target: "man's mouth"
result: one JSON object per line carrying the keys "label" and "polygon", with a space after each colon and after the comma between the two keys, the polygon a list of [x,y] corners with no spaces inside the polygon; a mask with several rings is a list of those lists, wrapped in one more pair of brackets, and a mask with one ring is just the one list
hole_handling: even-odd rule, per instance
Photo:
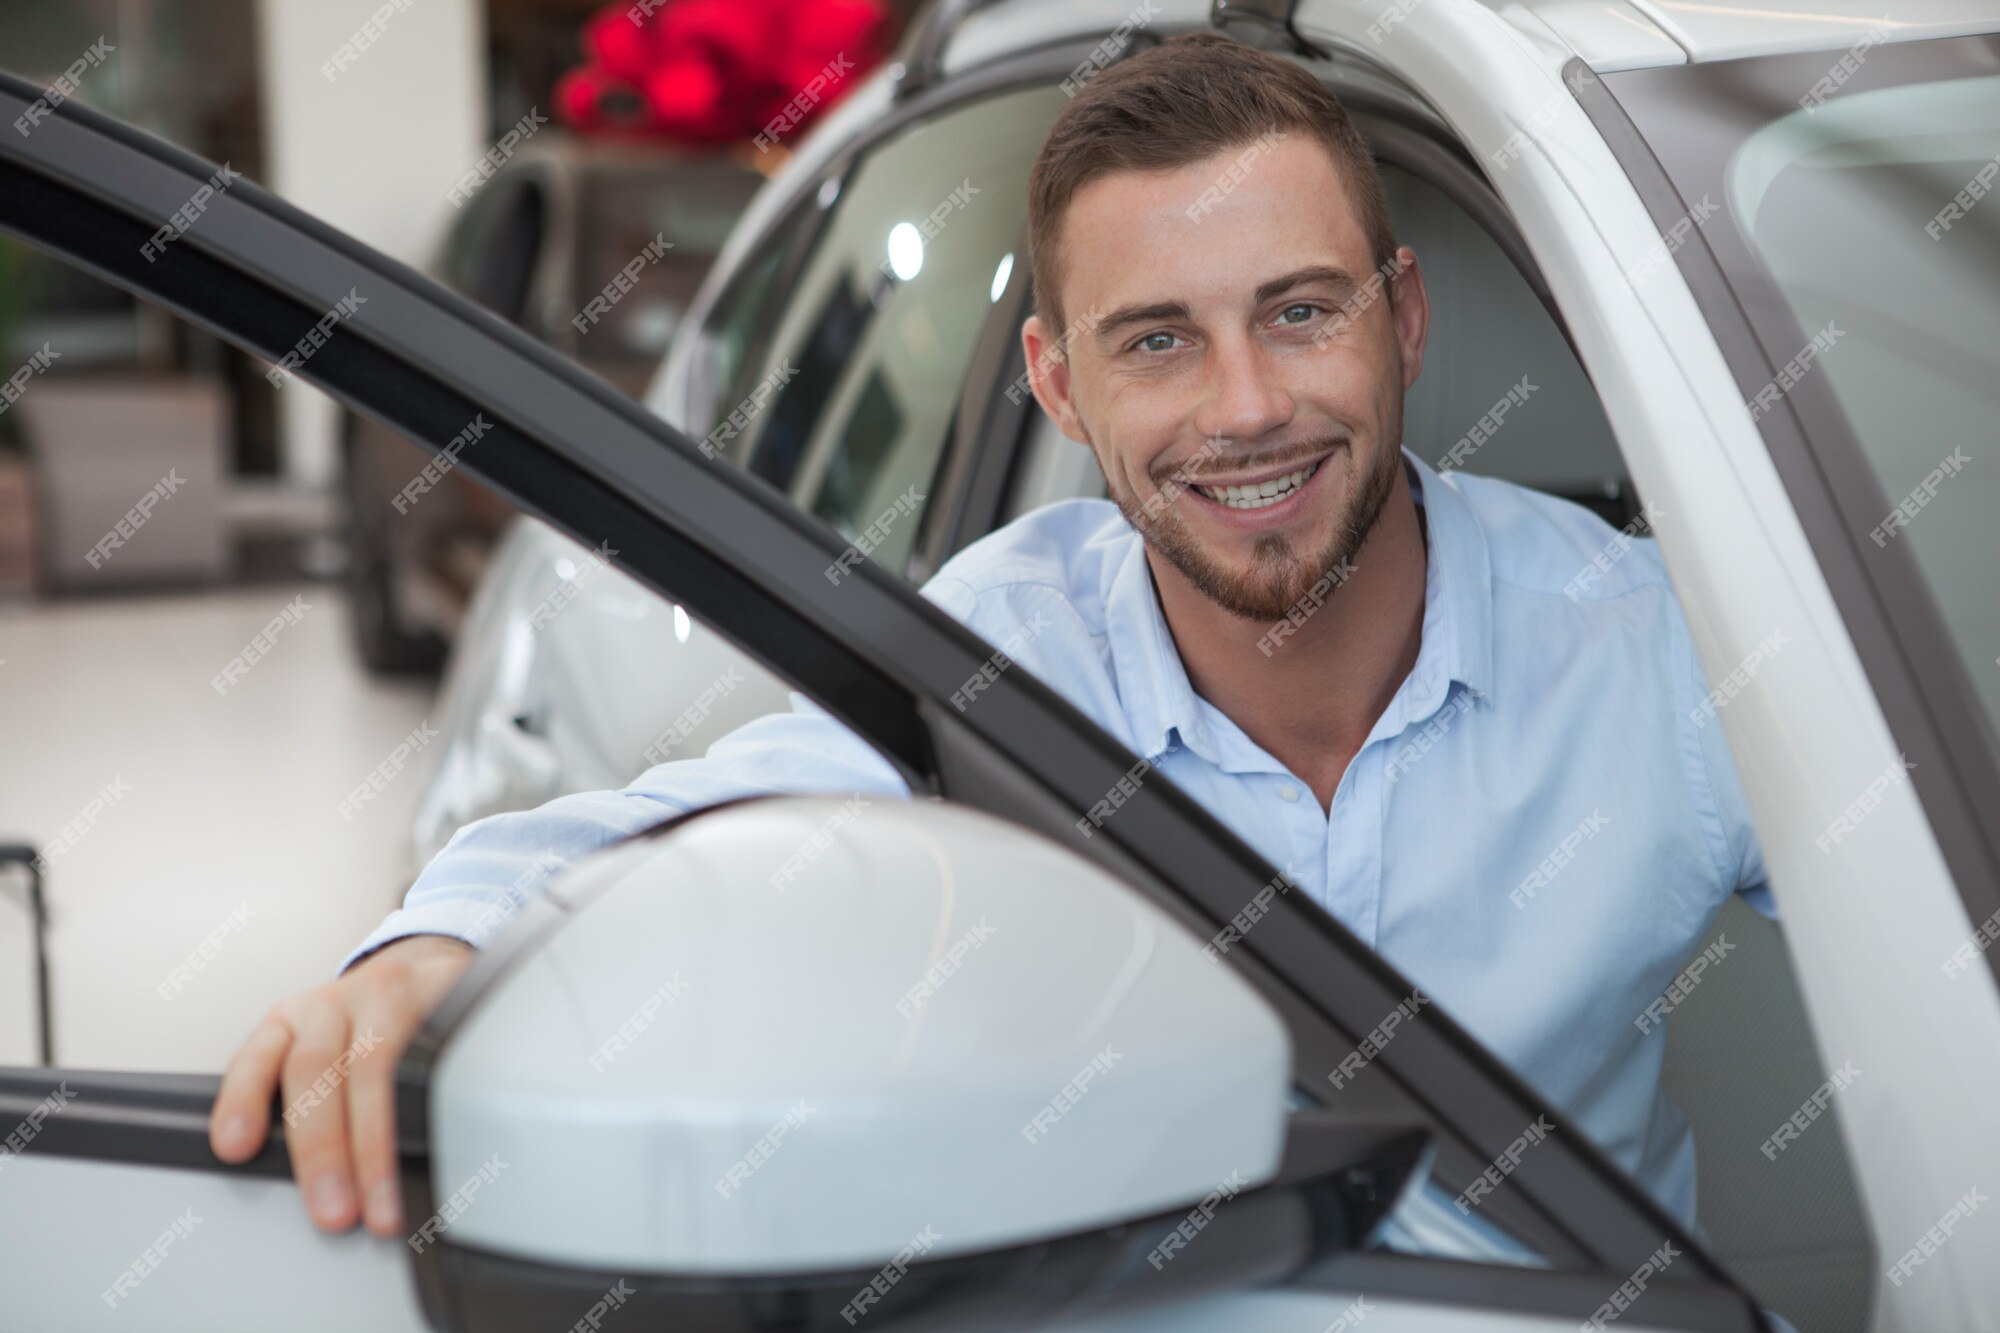
{"label": "man's mouth", "polygon": [[1205,497],[1232,509],[1247,510],[1263,508],[1280,502],[1305,485],[1324,462],[1322,458],[1294,471],[1260,482],[1220,485],[1194,485],[1195,489]]}

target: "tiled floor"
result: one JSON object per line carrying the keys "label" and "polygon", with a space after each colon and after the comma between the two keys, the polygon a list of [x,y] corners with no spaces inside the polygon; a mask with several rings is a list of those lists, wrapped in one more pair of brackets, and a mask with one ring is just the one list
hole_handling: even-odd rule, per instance
{"label": "tiled floor", "polygon": [[[374,681],[358,666],[338,593],[323,585],[300,585],[0,609],[0,841],[46,846],[114,782],[119,792],[51,863],[47,884],[56,1064],[77,1068],[215,1071],[275,998],[329,979],[340,958],[403,894],[409,819],[426,773],[421,756],[348,819],[339,805],[428,713],[431,686]],[[35,1063],[24,876],[0,870],[0,1064]],[[225,694],[210,682],[297,595],[305,607]]]}

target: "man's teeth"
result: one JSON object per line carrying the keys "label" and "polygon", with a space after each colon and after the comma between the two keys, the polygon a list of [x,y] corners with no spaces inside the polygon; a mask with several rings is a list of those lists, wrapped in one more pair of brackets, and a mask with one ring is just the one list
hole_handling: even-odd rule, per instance
{"label": "man's teeth", "polygon": [[1232,508],[1243,509],[1261,508],[1279,502],[1305,483],[1315,472],[1320,463],[1316,462],[1290,474],[1254,485],[1235,485],[1219,487],[1197,486],[1196,489],[1209,498]]}

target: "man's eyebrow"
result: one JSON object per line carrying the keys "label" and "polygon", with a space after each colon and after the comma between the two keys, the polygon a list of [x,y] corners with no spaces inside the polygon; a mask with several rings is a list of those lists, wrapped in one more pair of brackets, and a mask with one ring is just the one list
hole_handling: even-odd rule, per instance
{"label": "man's eyebrow", "polygon": [[[1189,318],[1190,309],[1183,301],[1161,301],[1122,307],[1095,323],[1092,334],[1101,342],[1111,341],[1120,329],[1136,323]],[[1316,282],[1324,282],[1342,291],[1353,291],[1356,286],[1355,280],[1346,270],[1330,265],[1312,265],[1261,283],[1253,293],[1253,305],[1260,305],[1294,288]]]}

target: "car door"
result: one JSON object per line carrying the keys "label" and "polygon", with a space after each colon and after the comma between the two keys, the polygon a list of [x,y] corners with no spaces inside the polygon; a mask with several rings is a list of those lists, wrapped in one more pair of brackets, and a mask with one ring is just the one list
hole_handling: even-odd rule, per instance
{"label": "car door", "polygon": [[[841,539],[751,476],[715,464],[689,439],[502,321],[242,181],[156,259],[144,253],[214,167],[71,102],[34,116],[33,132],[0,138],[0,230],[154,302],[308,381],[428,448],[443,451],[476,416],[489,427],[458,465],[696,615],[804,691],[877,749],[915,791],[972,806],[1058,841],[1099,865],[1205,940],[1257,901],[1265,918],[1223,957],[1282,1017],[1292,1053],[1300,1153],[1329,1126],[1359,1141],[1425,1146],[1347,1162],[1340,1196],[1371,1222],[1400,1197],[1420,1160],[1436,1190],[1461,1190],[1539,1119],[1555,1128],[1484,1207],[1463,1259],[1414,1257],[1337,1244],[1259,1290],[1192,1297],[1165,1317],[1189,1326],[1273,1328],[1357,1318],[1365,1301],[1376,1327],[1557,1328],[1599,1316],[1641,1285],[1645,1327],[1755,1330],[1755,1305],[1662,1210],[1447,1016],[1430,1007],[1385,1044],[1330,1108],[1323,1080],[1406,1002],[1411,984],[1303,895],[1268,895],[1274,869],[1190,799],[1165,783],[1138,784],[1114,821],[1083,839],[1075,817],[1133,771],[1134,757],[1027,672],[1001,672],[973,709],[950,707],[950,697],[991,659],[991,647],[891,575],[864,563],[829,596],[826,571],[844,555]],[[0,1121],[13,1125],[0,1193],[0,1280],[10,1318],[30,1327],[117,1328],[143,1301],[147,1327],[262,1328],[275,1317],[325,1327],[461,1326],[437,1284],[450,1241],[428,1247],[312,1232],[291,1186],[281,1132],[254,1163],[227,1168],[208,1155],[204,1121],[215,1078],[35,1067],[0,1070]],[[450,1194],[452,1183],[432,1179],[423,1082],[436,1047],[419,1046],[404,1067],[399,1129],[411,1201]],[[11,76],[0,81],[0,122],[28,118],[42,91]],[[662,1317],[674,1311],[674,1274],[632,1279]],[[520,1282],[564,1282],[575,1275],[516,1266]],[[519,1327],[506,1313],[475,1327]],[[727,1327],[771,1326],[744,1313]],[[1242,1271],[1270,1283],[1262,1259]]]}

